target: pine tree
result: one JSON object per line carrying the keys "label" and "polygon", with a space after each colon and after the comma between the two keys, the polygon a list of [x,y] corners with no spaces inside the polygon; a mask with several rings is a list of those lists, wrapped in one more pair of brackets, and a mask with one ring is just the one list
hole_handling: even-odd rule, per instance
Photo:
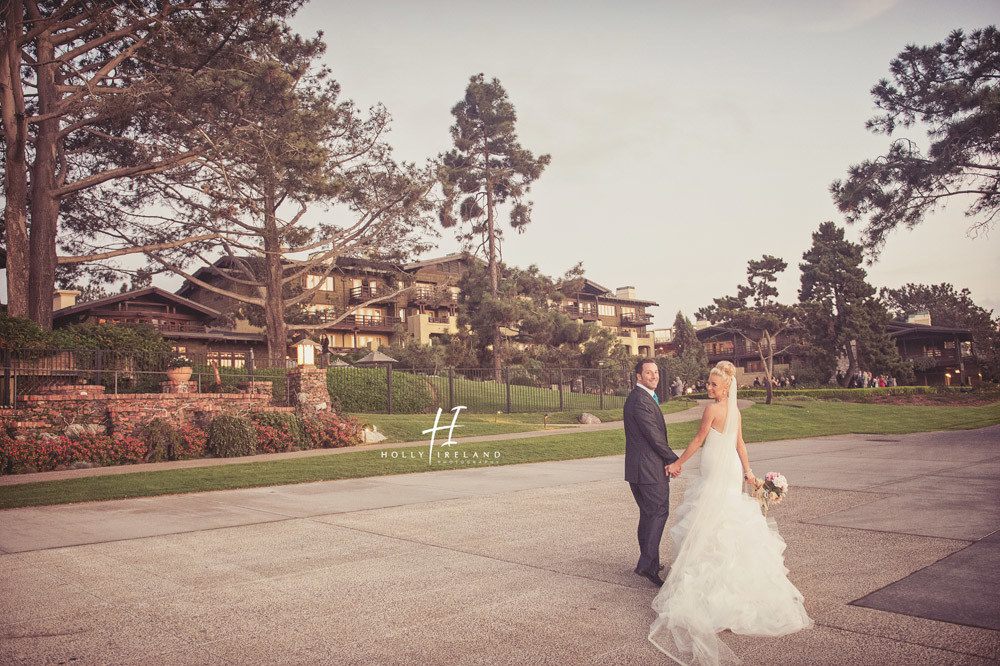
{"label": "pine tree", "polygon": [[891,374],[904,381],[913,375],[905,361],[899,356],[886,328],[888,318],[883,307],[874,299],[875,289],[866,281],[867,273],[862,267],[863,247],[846,240],[844,230],[831,222],[823,222],[812,235],[813,245],[803,255],[803,262],[799,266],[801,270],[799,297],[808,315],[805,319],[813,347],[823,350],[829,374],[833,374],[833,364],[838,357],[847,357],[849,365],[847,378],[862,368],[878,374]]}
{"label": "pine tree", "polygon": [[883,79],[870,90],[881,113],[865,123],[872,132],[889,136],[919,124],[926,127],[928,144],[925,152],[911,137],[896,138],[885,155],[850,167],[847,180],[834,182],[830,188],[835,202],[849,223],[865,221],[861,243],[872,256],[877,256],[892,229],[902,226],[913,228],[930,212],[956,198],[969,202],[966,214],[972,220],[971,233],[984,233],[992,227],[1000,210],[1000,122],[1000,33],[994,25],[968,34],[955,29],[944,42],[925,47],[909,45],[890,64],[892,80]]}
{"label": "pine tree", "polygon": [[[764,254],[760,260],[749,260],[747,271],[747,284],[738,286],[737,296],[724,296],[713,300],[713,304],[699,309],[695,315],[718,325],[727,332],[743,339],[748,349],[757,351],[763,367],[766,380],[767,404],[771,404],[773,398],[772,381],[774,374],[774,356],[800,349],[802,343],[790,336],[800,331],[802,314],[801,308],[776,302],[778,291],[774,285],[778,274],[787,268],[787,263],[780,258]],[[779,348],[779,338],[784,334],[785,338]]]}
{"label": "pine tree", "polygon": [[[505,91],[497,79],[486,82],[482,73],[471,77],[464,99],[451,109],[456,122],[450,129],[455,148],[441,157],[440,178],[444,188],[445,199],[440,211],[440,221],[445,228],[455,227],[460,223],[470,223],[469,231],[459,233],[459,238],[469,244],[476,240],[480,249],[485,248],[486,252],[492,300],[500,300],[500,273],[502,230],[498,224],[497,207],[510,203],[510,227],[522,234],[531,220],[531,203],[523,200],[532,183],[537,180],[550,160],[550,155],[535,156],[520,145],[515,130],[516,112]],[[503,338],[499,321],[492,327],[492,362],[496,379],[500,380]],[[496,302],[494,307],[502,311],[503,305]]]}

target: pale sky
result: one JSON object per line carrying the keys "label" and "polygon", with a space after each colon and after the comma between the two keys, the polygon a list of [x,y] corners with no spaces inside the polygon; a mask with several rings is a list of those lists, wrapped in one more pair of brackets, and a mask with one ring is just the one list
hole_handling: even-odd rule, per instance
{"label": "pale sky", "polygon": [[[467,0],[331,2],[312,0],[293,23],[305,35],[322,29],[329,48],[325,59],[346,96],[363,108],[381,101],[394,117],[390,140],[399,158],[419,162],[450,149],[451,107],[462,98],[470,76],[480,73],[500,79],[517,111],[520,143],[535,154],[550,153],[553,161],[533,187],[534,219],[524,235],[507,234],[503,259],[519,267],[537,264],[545,274],[560,275],[581,259],[589,278],[608,288],[635,285],[639,298],[656,301],[654,327],[669,327],[678,309],[688,315],[745,281],[746,262],[768,252],[790,263],[779,284],[781,301],[797,301],[798,265],[821,221],[844,223],[827,190],[832,180],[845,177],[848,166],[884,153],[890,141],[865,131],[864,122],[875,113],[870,88],[889,73],[889,61],[908,44],[929,45],[944,40],[953,28],[972,30],[1000,22],[1000,4],[994,0],[737,0],[495,1]],[[970,289],[977,304],[1000,313],[1000,231],[979,239],[966,238],[965,205],[957,200],[913,230],[897,230],[868,276],[874,287],[947,282]],[[445,231],[433,256],[458,249],[451,232]],[[907,134],[926,146],[924,131]],[[848,236],[856,241],[859,229],[848,227]]]}
{"label": "pale sky", "polygon": [[[536,263],[543,272],[557,277],[581,260],[589,278],[606,287],[636,286],[639,298],[656,301],[654,327],[669,327],[678,309],[688,316],[745,281],[746,262],[768,252],[790,263],[779,283],[780,301],[796,301],[801,257],[821,221],[844,222],[828,194],[829,183],[845,176],[848,166],[885,153],[890,140],[866,131],[863,123],[876,112],[869,92],[906,44],[928,45],[943,41],[953,28],[972,30],[1000,22],[1000,3],[995,0],[507,0],[367,0],[360,2],[312,0],[292,23],[305,36],[323,30],[328,48],[325,60],[348,98],[364,108],[381,101],[394,117],[389,139],[399,158],[420,163],[450,149],[451,108],[462,98],[470,76],[479,73],[500,79],[518,113],[517,129],[522,145],[536,154],[549,153],[553,161],[533,187],[534,219],[524,235],[508,234],[503,249],[506,262],[523,268]],[[894,232],[878,263],[867,269],[873,287],[947,283],[969,288],[976,303],[1000,314],[1000,229],[985,238],[968,239],[965,203],[956,200],[914,229]],[[451,231],[442,231],[438,249],[422,258],[458,250]],[[157,275],[153,284],[174,290],[183,280]],[[925,133],[915,128],[906,135],[926,146]],[[848,227],[848,237],[857,240],[858,228]]]}

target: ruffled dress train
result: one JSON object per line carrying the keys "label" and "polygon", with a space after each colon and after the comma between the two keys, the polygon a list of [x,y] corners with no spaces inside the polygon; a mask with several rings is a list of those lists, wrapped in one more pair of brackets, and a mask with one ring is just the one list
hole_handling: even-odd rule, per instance
{"label": "ruffled dress train", "polygon": [[770,636],[780,636],[810,627],[812,623],[803,606],[803,596],[788,579],[782,556],[786,546],[772,519],[765,519],[756,500],[742,492],[742,469],[736,449],[736,432],[720,433],[712,428],[702,447],[701,476],[693,481],[677,512],[679,519],[670,532],[675,545],[674,557],[667,579],[651,605],[659,615],[650,628],[649,640],[677,663],[709,665],[739,663],[739,659],[716,635],[727,629],[739,634]]}

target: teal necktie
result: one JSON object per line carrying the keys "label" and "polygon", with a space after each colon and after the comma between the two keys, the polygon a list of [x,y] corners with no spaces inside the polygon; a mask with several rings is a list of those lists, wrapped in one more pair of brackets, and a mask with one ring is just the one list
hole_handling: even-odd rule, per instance
{"label": "teal necktie", "polygon": [[658,396],[654,391],[653,396],[653,397],[656,403],[659,405],[660,403]]}

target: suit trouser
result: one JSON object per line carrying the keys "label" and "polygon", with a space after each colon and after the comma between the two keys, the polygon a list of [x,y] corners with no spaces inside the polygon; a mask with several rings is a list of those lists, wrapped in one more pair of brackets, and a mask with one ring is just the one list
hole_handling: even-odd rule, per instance
{"label": "suit trouser", "polygon": [[669,482],[648,484],[629,483],[640,512],[637,534],[640,550],[640,556],[637,566],[638,570],[656,573],[660,565],[659,558],[660,543],[669,512]]}

